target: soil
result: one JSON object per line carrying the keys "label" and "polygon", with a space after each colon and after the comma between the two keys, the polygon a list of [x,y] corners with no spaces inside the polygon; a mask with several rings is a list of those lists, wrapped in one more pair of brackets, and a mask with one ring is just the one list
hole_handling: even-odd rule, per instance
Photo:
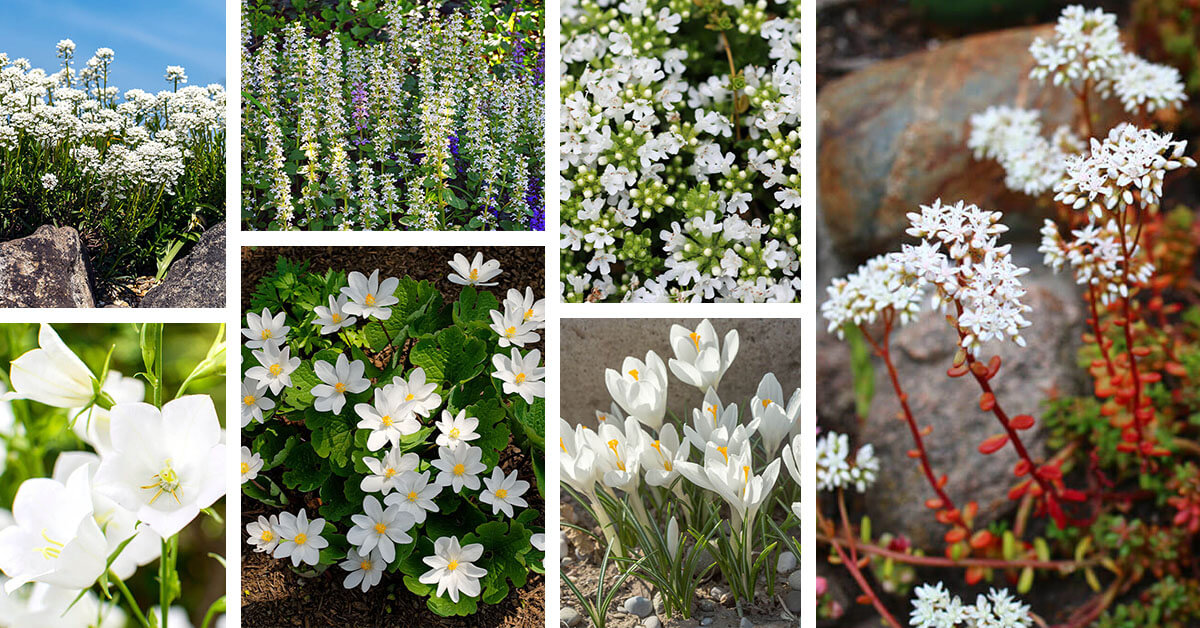
{"label": "soil", "polygon": [[[355,626],[445,628],[529,628],[545,626],[545,578],[532,572],[526,586],[512,591],[506,599],[495,605],[480,605],[479,613],[468,617],[442,618],[429,611],[423,598],[412,595],[404,585],[402,573],[389,574],[367,593],[342,588],[343,573],[335,566],[313,577],[299,576],[289,563],[255,552],[246,542],[245,525],[261,516],[279,512],[243,497],[241,534],[243,542],[242,581],[242,625],[248,627],[282,627]],[[528,285],[541,295],[544,285],[544,249],[540,247],[486,247],[473,249],[445,247],[248,247],[242,249],[242,307],[246,309],[255,284],[273,268],[280,254],[292,260],[307,259],[313,272],[323,272],[329,268],[367,272],[379,268],[383,276],[407,276],[432,282],[448,302],[457,297],[460,287],[448,281],[448,262],[456,252],[471,258],[477,250],[501,262],[502,273],[497,279],[499,285],[489,288],[502,299],[509,287],[523,291]],[[533,477],[531,461],[511,446],[501,454],[501,467],[507,471],[518,470],[521,477]],[[544,514],[546,505],[534,491],[526,495],[531,507]],[[290,496],[291,503],[311,501],[307,496]]]}

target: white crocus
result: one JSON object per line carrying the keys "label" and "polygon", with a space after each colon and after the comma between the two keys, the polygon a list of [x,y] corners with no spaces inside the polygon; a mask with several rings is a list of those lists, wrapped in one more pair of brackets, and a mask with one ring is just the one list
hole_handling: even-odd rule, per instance
{"label": "white crocus", "polygon": [[7,593],[11,593],[24,584],[34,581],[76,590],[89,588],[104,571],[108,552],[105,538],[94,517],[88,468],[82,467],[72,473],[65,484],[49,478],[35,478],[24,481],[18,488],[13,507],[14,524],[0,530],[0,568],[9,578],[4,587]]}
{"label": "white crocus", "polygon": [[687,440],[681,441],[674,424],[669,423],[662,426],[656,439],[647,438],[643,440],[641,449],[639,453],[640,465],[644,469],[646,482],[653,486],[665,487],[670,486],[678,474],[676,467],[680,461],[687,461],[691,448]]}
{"label": "white crocus", "polygon": [[427,381],[423,368],[418,367],[410,371],[407,380],[400,376],[393,377],[392,383],[384,387],[384,393],[403,402],[409,402],[413,404],[412,411],[423,417],[427,417],[442,404],[442,397],[436,393],[437,383]]}
{"label": "white crocus", "polygon": [[442,486],[451,486],[454,492],[461,492],[464,487],[476,491],[480,486],[479,473],[486,470],[486,466],[481,461],[482,450],[478,447],[468,446],[455,449],[444,447],[438,447],[439,459],[430,463],[440,471],[436,482]]}
{"label": "white crocus", "polygon": [[328,295],[329,307],[317,306],[313,309],[317,317],[312,323],[321,327],[320,332],[323,335],[334,333],[345,327],[353,326],[357,321],[356,317],[347,313],[345,309],[349,298],[346,294],[336,298],[332,295]]}
{"label": "white crocus", "polygon": [[683,429],[685,438],[694,448],[703,451],[709,442],[712,442],[714,434],[723,429],[726,435],[732,433],[738,424],[738,407],[735,403],[724,407],[714,389],[710,389],[706,392],[704,401],[701,408],[693,409],[693,418],[692,425],[684,425]]}
{"label": "white crocus", "polygon": [[494,355],[492,359],[493,365],[496,369],[491,375],[503,382],[502,389],[505,394],[518,394],[528,403],[532,405],[534,398],[545,398],[545,384],[542,380],[545,374],[545,369],[539,366],[541,354],[539,350],[535,349],[523,357],[518,349],[514,348],[511,351],[511,358],[500,354]]}
{"label": "white crocus", "polygon": [[801,477],[801,470],[803,467],[801,460],[802,444],[800,435],[796,435],[789,444],[785,444],[782,451],[781,456],[785,466],[793,479],[798,486],[802,484]]}
{"label": "white crocus", "polygon": [[375,451],[381,449],[384,445],[390,443],[392,447],[397,447],[401,437],[417,432],[420,428],[420,423],[415,417],[416,401],[402,401],[398,395],[389,395],[386,389],[376,389],[374,396],[374,404],[358,403],[354,408],[361,420],[357,423],[356,428],[371,430],[367,443],[368,450]]}
{"label": "white crocus", "polygon": [[640,470],[640,458],[639,453],[647,436],[633,417],[625,419],[624,430],[615,425],[609,424],[601,425],[598,431],[586,433],[591,442],[590,447],[597,452],[597,463],[601,472],[602,482],[608,487],[632,492],[636,491]]}
{"label": "white crocus", "polygon": [[363,478],[359,487],[365,492],[378,492],[386,495],[392,490],[397,489],[397,484],[405,473],[415,471],[421,461],[416,453],[404,453],[397,447],[393,447],[382,460],[366,455],[362,460],[371,473]]}
{"label": "white crocus", "polygon": [[731,330],[725,335],[723,348],[710,321],[704,319],[694,331],[679,325],[672,325],[670,332],[670,341],[675,357],[669,361],[671,372],[681,381],[704,391],[717,388],[724,374],[736,356],[739,346],[739,336],[737,330]]}
{"label": "white crocus", "polygon": [[360,553],[367,553],[377,548],[385,563],[391,563],[395,558],[395,544],[407,545],[414,540],[406,533],[416,524],[413,515],[401,511],[399,506],[393,505],[384,509],[377,498],[373,496],[366,496],[363,501],[364,514],[356,514],[351,517],[354,526],[347,533],[346,539],[357,548]]}
{"label": "white crocus", "polygon": [[450,282],[461,285],[484,286],[494,286],[497,282],[488,282],[502,273],[498,260],[484,260],[482,252],[478,252],[470,262],[461,254],[456,253],[453,260],[448,264],[455,272],[447,276]]}
{"label": "white crocus", "polygon": [[754,517],[774,485],[779,471],[779,459],[773,460],[760,476],[753,472],[751,453],[749,446],[743,446],[736,452],[733,447],[721,448],[711,442],[706,449],[703,466],[689,462],[680,462],[677,467],[682,475],[698,486],[716,492],[730,505],[735,531],[740,530],[743,523],[752,527]]}
{"label": "white crocus", "polygon": [[461,546],[456,536],[438,538],[434,545],[434,555],[422,558],[431,569],[419,577],[419,581],[426,584],[437,584],[437,596],[447,593],[452,602],[457,603],[461,594],[470,597],[478,596],[481,590],[479,579],[487,574],[487,570],[472,564],[481,557],[484,549],[479,543]]}
{"label": "white crocus", "polygon": [[414,517],[416,524],[424,524],[428,512],[438,512],[439,508],[433,499],[439,495],[443,487],[435,482],[430,482],[431,473],[427,470],[420,473],[409,471],[400,475],[395,486],[395,492],[385,497],[385,503],[389,506],[399,506],[400,510]]}
{"label": "white crocus", "polygon": [[263,394],[264,390],[260,389],[257,381],[248,377],[243,380],[241,387],[241,427],[246,427],[251,421],[264,422],[263,412],[275,409],[275,402]]}
{"label": "white crocus", "polygon": [[626,413],[651,429],[657,430],[662,424],[666,409],[667,388],[666,367],[659,356],[653,351],[648,351],[644,362],[633,357],[625,357],[620,372],[612,369],[605,369],[605,380],[608,391],[614,400]]}
{"label": "white crocus", "polygon": [[246,530],[249,544],[253,545],[256,552],[265,553],[271,553],[281,541],[278,531],[279,524],[277,515],[272,515],[268,518],[260,515],[255,522],[247,523]]}
{"label": "white crocus", "polygon": [[252,354],[259,363],[259,366],[251,367],[246,371],[245,376],[256,381],[259,390],[270,389],[272,394],[278,394],[283,388],[293,386],[289,375],[298,368],[301,362],[299,357],[290,358],[290,347],[285,346],[281,348],[272,345],[268,345],[262,349],[253,351]]}
{"label": "white crocus", "polygon": [[388,563],[382,557],[378,551],[362,553],[352,548],[348,550],[346,559],[339,564],[341,568],[349,572],[343,582],[343,587],[347,589],[359,588],[364,593],[380,582]]}
{"label": "white crocus", "polygon": [[251,451],[248,447],[244,446],[241,449],[241,461],[240,465],[241,479],[242,484],[256,479],[259,471],[262,467],[264,463],[260,455]]}
{"label": "white crocus", "polygon": [[111,411],[112,451],[104,453],[94,479],[96,490],[130,511],[165,538],[175,535],[206,508],[225,494],[225,447],[218,417],[211,398],[205,395],[188,395],[166,403],[161,410],[152,405],[143,403],[117,404]]}
{"label": "white crocus", "polygon": [[504,310],[507,314],[511,310],[518,313],[522,321],[535,324],[535,329],[541,329],[545,327],[545,299],[537,299],[531,287],[526,287],[524,295],[518,290],[510,289],[503,303]]}
{"label": "white crocus", "polygon": [[399,284],[399,279],[392,277],[379,282],[379,269],[375,269],[369,278],[356,271],[350,273],[348,277],[349,286],[341,288],[341,293],[350,299],[342,308],[345,313],[380,320],[388,320],[391,315],[390,307],[398,303],[395,292]]}
{"label": "white crocus", "polygon": [[98,380],[81,360],[67,347],[50,325],[42,323],[39,328],[39,348],[27,352],[11,362],[10,377],[13,391],[3,395],[3,400],[27,399],[59,408],[81,408],[90,405],[96,395]]}
{"label": "white crocus", "polygon": [[280,346],[285,342],[287,334],[290,330],[289,326],[284,325],[286,318],[286,313],[282,311],[275,315],[271,314],[268,309],[264,308],[261,314],[247,313],[246,317],[247,327],[241,330],[242,334],[246,339],[245,346],[252,349],[260,349],[270,345]]}
{"label": "white crocus", "polygon": [[317,565],[320,559],[320,550],[328,546],[329,542],[321,536],[325,527],[325,520],[321,517],[309,522],[305,509],[300,509],[298,516],[285,512],[279,514],[278,534],[281,538],[272,555],[276,559],[290,558],[294,567],[299,567],[301,563]]}
{"label": "white crocus", "polygon": [[528,481],[518,480],[518,471],[513,471],[507,477],[498,465],[493,470],[491,478],[484,478],[485,490],[481,492],[479,499],[483,503],[491,504],[493,508],[493,515],[503,512],[508,517],[513,517],[513,507],[528,507],[528,502],[520,496],[531,487]]}
{"label": "white crocus", "polygon": [[481,437],[477,431],[479,420],[474,417],[467,417],[465,410],[460,410],[456,416],[452,416],[449,412],[444,410],[442,414],[442,420],[435,423],[440,432],[435,443],[440,447],[457,448]]}
{"label": "white crocus", "polygon": [[558,456],[560,460],[561,479],[576,490],[589,496],[594,495],[595,486],[602,474],[597,463],[597,453],[591,446],[591,440],[585,426],[578,425],[573,428],[564,420],[560,418],[560,451]]}
{"label": "white crocus", "polygon": [[772,373],[767,373],[760,382],[756,396],[751,400],[750,407],[753,417],[750,426],[751,431],[757,431],[762,437],[767,457],[770,458],[774,456],[781,442],[790,434],[799,418],[800,402],[800,390],[796,389],[788,402],[784,406],[782,387]]}
{"label": "white crocus", "polygon": [[[69,413],[73,422],[72,428],[76,435],[99,451],[111,447],[110,424],[110,412],[98,406],[94,405],[86,409],[71,409]],[[109,370],[101,389],[115,403],[139,402],[145,399],[145,382],[135,377],[126,377],[117,371]]]}
{"label": "white crocus", "polygon": [[313,386],[311,393],[315,398],[312,406],[319,411],[340,414],[345,402],[345,393],[358,394],[370,387],[370,381],[363,376],[365,365],[361,360],[349,361],[344,354],[340,354],[334,366],[323,360],[317,360],[314,364],[314,373],[324,383]]}

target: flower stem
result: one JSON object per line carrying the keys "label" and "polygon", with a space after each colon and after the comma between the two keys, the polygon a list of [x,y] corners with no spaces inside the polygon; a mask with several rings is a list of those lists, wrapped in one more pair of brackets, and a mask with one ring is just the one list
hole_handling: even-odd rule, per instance
{"label": "flower stem", "polygon": [[110,577],[116,584],[119,589],[122,593],[133,613],[140,625],[146,628],[150,628],[150,624],[138,605],[131,592],[122,580],[116,576],[116,574],[110,571],[109,573]]}
{"label": "flower stem", "polygon": [[1127,215],[1126,207],[1122,207],[1118,215],[1118,228],[1123,257],[1122,270],[1122,281],[1128,293],[1122,298],[1124,324],[1123,327],[1126,344],[1126,352],[1129,362],[1133,391],[1129,407],[1136,434],[1137,455],[1144,469],[1146,464],[1143,448],[1144,439],[1142,423],[1137,414],[1141,404],[1141,382],[1138,364],[1134,351],[1134,341],[1132,328],[1134,316],[1131,305],[1133,286],[1129,276],[1129,267],[1141,233],[1140,223],[1134,239],[1130,244],[1126,235]]}

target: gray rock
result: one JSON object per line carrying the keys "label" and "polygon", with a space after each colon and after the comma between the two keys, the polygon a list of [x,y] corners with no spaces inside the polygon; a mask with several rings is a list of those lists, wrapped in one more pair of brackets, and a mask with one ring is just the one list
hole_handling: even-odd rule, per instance
{"label": "gray rock", "polygon": [[711,625],[714,621],[715,620],[711,617],[706,617],[702,619],[701,618],[700,625],[702,626],[706,626]]}
{"label": "gray rock", "polygon": [[781,574],[785,574],[789,573],[795,569],[797,564],[797,558],[791,551],[784,551],[779,557],[776,567],[777,573]]}
{"label": "gray rock", "polygon": [[698,607],[701,611],[711,613],[716,609],[716,605],[713,600],[707,599],[702,599],[698,601]]}
{"label": "gray rock", "polygon": [[743,617],[739,623],[739,628],[754,628],[754,624],[749,618]]}
{"label": "gray rock", "polygon": [[623,606],[626,611],[641,618],[645,618],[653,613],[653,605],[651,600],[642,596],[635,596],[626,600]]}
{"label": "gray rock", "polygon": [[785,604],[789,611],[796,614],[800,612],[805,597],[801,590],[793,590],[786,595],[784,599]]}
{"label": "gray rock", "polygon": [[790,588],[797,591],[802,590],[803,579],[801,570],[797,569],[788,576],[787,583]]}
{"label": "gray rock", "polygon": [[563,606],[560,610],[560,621],[563,626],[567,626],[569,628],[573,628],[582,622],[582,616],[580,612],[571,606]]}
{"label": "gray rock", "polygon": [[138,306],[144,308],[224,308],[226,300],[226,226],[224,222],[220,222],[204,233],[188,255],[172,264],[163,282],[149,291]]}
{"label": "gray rock", "polygon": [[0,308],[75,308],[95,306],[91,285],[91,273],[78,232],[74,228],[43,225],[32,235],[0,244]]}
{"label": "gray rock", "polygon": [[653,596],[653,601],[654,611],[656,615],[665,615],[665,602],[663,597],[661,593],[656,592]]}
{"label": "gray rock", "polygon": [[656,616],[652,615],[645,619],[642,624],[643,628],[661,628],[662,624],[660,619]]}

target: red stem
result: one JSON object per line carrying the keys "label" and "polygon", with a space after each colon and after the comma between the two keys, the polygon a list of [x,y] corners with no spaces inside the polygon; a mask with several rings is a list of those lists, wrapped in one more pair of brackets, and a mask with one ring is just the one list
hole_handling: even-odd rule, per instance
{"label": "red stem", "polygon": [[1092,317],[1091,321],[1095,338],[1106,364],[1108,373],[1111,379],[1115,374],[1115,368],[1104,342],[1104,338],[1100,328],[1100,321],[1094,285],[1089,282],[1088,289],[1088,299]]}
{"label": "red stem", "polygon": [[851,554],[848,558],[839,544],[834,542],[833,546],[842,563],[847,569],[865,595],[880,614],[882,618],[894,628],[902,628],[900,624],[888,610],[866,580],[858,566],[855,545],[845,506],[843,493],[839,488],[838,495],[839,508],[846,534],[846,542]]}
{"label": "red stem", "polygon": [[1133,387],[1133,393],[1130,404],[1131,418],[1135,426],[1137,442],[1137,455],[1144,465],[1143,451],[1142,447],[1144,439],[1142,426],[1137,414],[1141,399],[1141,383],[1139,370],[1136,358],[1133,352],[1134,346],[1134,341],[1132,329],[1133,323],[1133,314],[1131,303],[1133,288],[1129,279],[1129,265],[1132,260],[1132,255],[1141,234],[1141,221],[1131,248],[1127,240],[1126,234],[1127,208],[1123,208],[1118,214],[1119,222],[1118,226],[1122,251],[1124,258],[1122,266],[1122,280],[1127,289],[1128,293],[1122,300],[1123,314],[1125,323],[1123,327],[1126,344],[1126,351],[1130,366],[1130,371]]}

